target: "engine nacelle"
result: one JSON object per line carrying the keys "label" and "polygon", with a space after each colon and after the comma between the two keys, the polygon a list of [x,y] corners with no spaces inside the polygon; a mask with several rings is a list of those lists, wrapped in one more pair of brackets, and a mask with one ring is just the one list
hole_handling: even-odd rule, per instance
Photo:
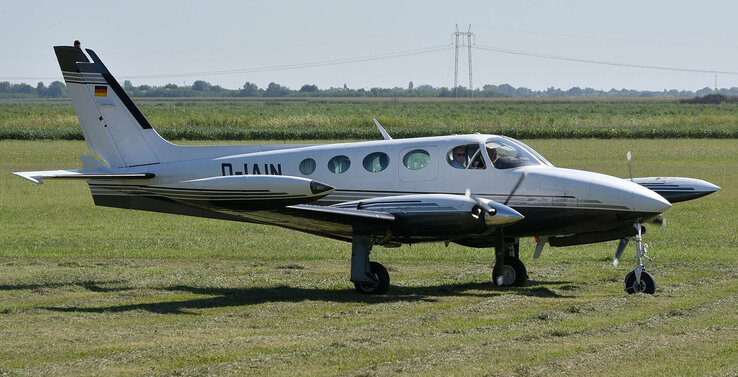
{"label": "engine nacelle", "polygon": [[141,187],[148,193],[159,195],[174,200],[201,206],[206,205],[236,211],[258,210],[284,207],[289,205],[309,203],[319,199],[334,191],[333,187],[314,180],[299,177],[271,175],[242,175],[240,176],[220,176],[197,179],[161,185]]}
{"label": "engine nacelle", "polygon": [[642,178],[633,178],[633,182],[637,183],[659,194],[671,203],[692,200],[716,192],[722,188],[706,181],[698,179],[681,177],[644,177]]}

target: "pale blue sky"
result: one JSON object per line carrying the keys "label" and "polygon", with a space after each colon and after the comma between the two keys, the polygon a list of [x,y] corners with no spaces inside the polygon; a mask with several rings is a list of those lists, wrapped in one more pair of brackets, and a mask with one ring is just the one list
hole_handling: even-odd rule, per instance
{"label": "pale blue sky", "polygon": [[[0,80],[15,82],[49,82],[62,78],[51,46],[72,44],[75,39],[81,40],[84,47],[94,49],[118,80],[130,79],[134,85],[174,83],[180,85],[202,79],[231,89],[240,87],[248,80],[264,88],[271,81],[296,89],[305,84],[317,84],[320,88],[341,87],[345,84],[352,88],[405,87],[411,79],[415,85],[453,86],[454,58],[451,35],[457,22],[463,31],[471,23],[477,47],[489,47],[553,56],[627,64],[731,72],[718,74],[718,87],[738,87],[738,1],[471,1],[461,2],[419,1],[68,1],[1,1],[0,6],[0,30],[6,49],[0,52]],[[695,90],[714,85],[714,73],[642,69],[567,61],[473,49],[473,86],[508,83],[533,89],[582,87],[650,90],[679,89]],[[305,68],[212,74],[217,71],[243,70],[393,54],[445,46],[441,51],[392,58]],[[468,86],[467,55],[465,48],[460,51],[459,84]]]}

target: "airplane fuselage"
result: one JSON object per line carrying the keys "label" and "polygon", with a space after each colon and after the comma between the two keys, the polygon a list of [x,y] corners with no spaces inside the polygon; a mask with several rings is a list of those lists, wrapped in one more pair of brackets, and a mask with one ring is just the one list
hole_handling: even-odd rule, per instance
{"label": "airplane fuselage", "polygon": [[[157,177],[146,181],[145,186],[153,187],[214,176],[283,176],[302,177],[324,183],[336,189],[313,204],[327,205],[381,197],[415,194],[463,194],[468,189],[479,197],[504,202],[525,216],[524,220],[507,228],[506,233],[512,236],[540,236],[602,231],[632,224],[635,219],[655,216],[671,206],[666,201],[650,190],[626,180],[601,174],[555,167],[527,146],[513,139],[490,135],[473,134],[449,136],[317,145],[239,154],[233,154],[229,145],[228,155],[129,168],[130,172],[140,171],[153,172]],[[105,200],[104,196],[112,192],[101,187],[111,187],[111,183],[90,181],[97,204],[125,207],[117,191],[113,201]],[[474,156],[468,155],[463,168],[451,164],[453,149],[464,146],[468,152],[476,151],[476,166],[472,166]],[[499,157],[496,165],[487,150],[494,145],[500,150],[507,148],[508,157]],[[242,208],[231,206],[224,212],[245,214],[255,209],[244,202]],[[517,158],[524,161],[499,167],[499,160]],[[524,171],[524,184],[509,198]],[[218,147],[211,147],[213,155],[218,153]],[[250,220],[248,214],[239,220]]]}

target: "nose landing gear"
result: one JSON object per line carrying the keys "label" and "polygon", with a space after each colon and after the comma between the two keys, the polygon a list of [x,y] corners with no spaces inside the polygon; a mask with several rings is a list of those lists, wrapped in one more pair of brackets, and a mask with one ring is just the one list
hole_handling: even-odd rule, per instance
{"label": "nose landing gear", "polygon": [[[628,294],[639,293],[644,293],[651,294],[655,293],[656,285],[654,278],[645,268],[652,260],[647,254],[648,250],[648,244],[642,243],[642,227],[640,221],[633,224],[637,231],[637,233],[634,238],[636,243],[636,253],[635,258],[636,264],[636,268],[627,274],[624,281],[624,286],[625,290]],[[644,258],[647,260],[645,264],[643,262]]]}

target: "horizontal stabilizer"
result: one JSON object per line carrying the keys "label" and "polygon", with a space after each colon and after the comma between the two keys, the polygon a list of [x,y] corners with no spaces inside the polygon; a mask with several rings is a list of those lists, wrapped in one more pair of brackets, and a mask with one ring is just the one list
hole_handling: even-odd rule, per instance
{"label": "horizontal stabilizer", "polygon": [[80,169],[56,170],[42,171],[14,172],[13,174],[17,175],[37,184],[43,184],[42,180],[46,178],[63,179],[97,179],[101,180],[110,179],[147,179],[154,178],[155,174],[146,172],[140,173],[115,173],[106,166],[92,156],[86,155],[82,155],[80,159],[84,168]]}
{"label": "horizontal stabilizer", "polygon": [[12,173],[37,184],[43,184],[42,180],[46,178],[63,179],[144,179],[148,179],[156,177],[153,173],[123,173],[119,174],[107,173],[94,173],[83,170],[73,169],[75,170],[59,170],[41,171],[19,172]]}

